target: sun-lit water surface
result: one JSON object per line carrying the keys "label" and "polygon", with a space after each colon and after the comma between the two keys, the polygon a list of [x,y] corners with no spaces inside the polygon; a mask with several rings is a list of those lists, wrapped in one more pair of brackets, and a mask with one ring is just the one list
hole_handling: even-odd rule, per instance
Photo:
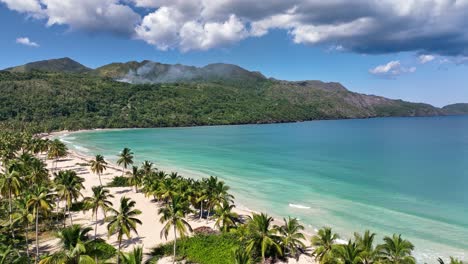
{"label": "sun-lit water surface", "polygon": [[437,257],[450,255],[468,259],[468,117],[434,117],[430,118],[394,118],[359,120],[318,121],[286,124],[119,130],[83,132],[62,136],[63,140],[73,149],[86,154],[102,154],[107,158],[115,161],[117,153],[124,147],[129,147],[135,152],[138,163],[147,160],[153,161],[161,168],[175,168],[184,174],[193,176],[214,175],[220,177],[230,185],[238,203],[255,211],[266,211],[278,218],[289,215],[297,217],[311,230],[330,225],[346,239],[351,237],[353,232],[370,229],[381,236],[399,232],[416,244],[416,256],[419,262],[435,263]]}

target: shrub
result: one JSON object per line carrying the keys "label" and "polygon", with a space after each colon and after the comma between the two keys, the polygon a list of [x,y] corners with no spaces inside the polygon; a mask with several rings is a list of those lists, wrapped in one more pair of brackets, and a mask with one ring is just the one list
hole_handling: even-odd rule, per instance
{"label": "shrub", "polygon": [[129,182],[129,178],[127,177],[121,176],[117,176],[112,179],[112,181],[108,184],[106,185],[109,187],[127,187],[131,186]]}

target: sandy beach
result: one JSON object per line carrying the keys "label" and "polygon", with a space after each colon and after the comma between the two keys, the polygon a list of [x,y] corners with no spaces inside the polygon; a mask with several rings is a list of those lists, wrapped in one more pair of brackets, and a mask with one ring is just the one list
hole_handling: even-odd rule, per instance
{"label": "sandy beach", "polygon": [[[109,189],[114,198],[111,199],[114,209],[118,207],[121,197],[126,197],[130,198],[136,202],[136,208],[143,212],[139,217],[143,224],[137,227],[138,234],[133,234],[131,239],[124,238],[122,245],[122,250],[127,251],[136,246],[142,246],[145,253],[149,252],[152,248],[162,243],[166,243],[173,239],[173,233],[170,232],[167,240],[159,235],[163,226],[159,220],[158,210],[160,205],[140,192],[135,192],[134,187],[114,187]],[[92,195],[91,187],[100,185],[98,176],[92,173],[89,166],[84,166],[83,163],[86,163],[93,158],[70,150],[68,156],[57,161],[56,170],[73,170],[77,172],[79,176],[85,179],[84,186],[85,188],[82,193],[84,197]],[[92,215],[91,210],[86,212],[76,212],[72,213],[73,219],[73,223],[92,227],[94,231],[95,219]],[[107,169],[101,176],[102,184],[106,185],[111,182],[114,177],[122,175],[122,168],[108,161]],[[99,211],[98,218],[98,226],[97,230],[98,236],[106,240],[113,245],[117,245],[117,239],[115,235],[108,238],[107,229],[107,223],[103,223],[104,216]],[[196,215],[190,215],[186,219],[193,229],[203,226],[207,226],[214,229],[214,220],[201,219]],[[291,259],[287,263],[314,263],[313,259],[303,254],[298,261]],[[53,251],[57,246],[58,242],[57,238],[43,243],[45,246]],[[251,211],[235,208],[234,211],[241,216],[252,215]],[[63,131],[47,135],[52,138],[71,132]],[[52,170],[52,160],[47,160],[48,167]],[[279,225],[283,223],[276,219],[274,223]],[[165,263],[164,259],[158,263]],[[310,242],[305,241],[307,246]],[[71,222],[67,219],[68,224]]]}

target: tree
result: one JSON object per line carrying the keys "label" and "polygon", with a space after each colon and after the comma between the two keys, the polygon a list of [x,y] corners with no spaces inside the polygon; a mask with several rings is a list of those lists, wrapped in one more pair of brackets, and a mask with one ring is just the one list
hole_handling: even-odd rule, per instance
{"label": "tree", "polygon": [[250,257],[247,251],[243,248],[238,248],[233,252],[234,264],[249,264],[250,262]]}
{"label": "tree", "polygon": [[[0,192],[3,197],[8,197],[9,209],[9,219],[10,229],[12,226],[12,197],[18,195],[19,195],[21,189],[23,184],[23,182],[21,178],[19,164],[14,162],[8,164],[6,170],[4,174],[0,174]],[[14,232],[12,228],[12,234],[14,238]]]}
{"label": "tree", "polygon": [[141,211],[137,209],[134,209],[136,202],[126,197],[122,197],[120,201],[120,206],[118,211],[112,208],[108,209],[112,215],[106,220],[109,222],[107,227],[109,236],[117,233],[118,247],[118,254],[117,263],[119,264],[120,260],[121,244],[124,233],[128,239],[131,238],[131,232],[138,234],[136,228],[137,224],[143,224],[136,216],[141,214]]}
{"label": "tree", "polygon": [[122,172],[122,176],[124,175],[125,171],[127,168],[127,166],[133,164],[133,153],[129,148],[125,147],[118,156],[119,158],[117,161],[118,166],[123,165],[124,169]]}
{"label": "tree", "polygon": [[[97,239],[98,213],[99,210],[102,210],[105,219],[106,215],[106,212],[111,208],[113,204],[108,200],[114,197],[107,188],[106,190],[103,186],[92,186],[93,197],[86,197],[84,200],[86,210],[92,210],[92,214],[95,218],[95,223],[94,238],[95,242]],[[95,258],[95,262],[97,262],[97,255]],[[95,244],[96,247],[96,242]]]}
{"label": "tree", "polygon": [[236,220],[237,220],[239,216],[234,212],[232,212],[232,210],[235,206],[234,204],[230,204],[226,201],[219,205],[215,208],[215,214],[216,218],[215,227],[219,228],[220,230],[225,232],[229,231],[229,229],[236,226]]}
{"label": "tree", "polygon": [[376,253],[377,253],[375,249],[374,250],[373,242],[375,237],[375,233],[372,233],[368,230],[367,229],[362,237],[359,233],[354,233],[355,241],[358,246],[362,251],[360,254],[361,262],[364,264],[371,264],[375,262]]}
{"label": "tree", "polygon": [[155,165],[151,162],[147,160],[145,160],[142,164],[142,170],[144,175],[148,175],[149,174],[155,170],[156,169],[152,167]]}
{"label": "tree", "polygon": [[412,264],[416,263],[415,258],[411,255],[414,248],[414,245],[409,241],[401,238],[401,235],[394,234],[392,237],[387,236],[383,238],[384,244],[379,245],[377,248],[380,257],[384,262],[394,264]]}
{"label": "tree", "polygon": [[68,150],[65,144],[58,139],[54,139],[49,143],[49,147],[48,158],[55,160],[52,162],[56,165],[54,167],[53,165],[54,171],[56,168],[58,159],[66,156]]}
{"label": "tree", "polygon": [[337,258],[341,259],[341,260],[343,264],[359,264],[363,263],[361,257],[360,257],[362,250],[356,243],[350,240],[349,239],[348,244],[342,245],[337,245],[334,250]]}
{"label": "tree", "polygon": [[337,234],[333,233],[331,228],[325,227],[318,231],[318,233],[311,238],[312,245],[314,248],[312,255],[321,263],[325,263],[328,259],[332,257],[333,250],[336,248],[336,240],[340,238]]}
{"label": "tree", "polygon": [[16,210],[14,214],[13,215],[13,225],[19,225],[24,226],[24,230],[25,244],[27,258],[29,259],[29,246],[28,235],[29,227],[30,223],[34,221],[34,216],[31,212],[30,207],[29,209],[27,205],[29,194],[26,194],[23,198],[19,199],[16,200]]}
{"label": "tree", "polygon": [[173,257],[173,263],[175,263],[176,255],[177,231],[183,238],[188,232],[188,231],[192,232],[192,229],[189,223],[184,219],[186,214],[190,212],[189,203],[180,196],[175,195],[166,205],[166,206],[159,209],[158,214],[161,214],[160,222],[165,224],[161,232],[161,237],[165,237],[166,240],[172,226],[174,234]]}
{"label": "tree", "polygon": [[55,253],[50,256],[45,257],[44,259],[40,261],[40,264],[54,264],[58,263],[69,264],[94,264],[96,263],[90,255],[86,255],[86,244],[88,240],[88,233],[93,229],[89,227],[83,228],[79,225],[72,225],[65,228],[58,232],[58,237],[61,242],[61,246],[62,250]]}
{"label": "tree", "polygon": [[302,251],[306,248],[302,240],[305,240],[304,234],[300,232],[304,230],[304,226],[302,226],[296,218],[287,217],[289,219],[284,218],[284,224],[281,226],[277,226],[275,227],[279,232],[281,236],[281,242],[283,249],[284,254],[290,254],[295,257],[299,256],[297,255],[298,251]]}
{"label": "tree", "polygon": [[137,166],[133,166],[131,172],[127,172],[128,175],[130,176],[129,181],[130,185],[134,186],[135,188],[135,192],[138,192],[138,188],[137,187],[142,184],[142,171],[139,170]]}
{"label": "tree", "polygon": [[98,175],[100,184],[102,187],[101,174],[107,169],[106,164],[107,166],[107,162],[105,161],[103,156],[98,154],[98,155],[95,156],[95,159],[90,161],[90,165],[91,169],[92,172]]}
{"label": "tree", "polygon": [[64,171],[60,171],[57,173],[55,175],[54,181],[57,192],[59,199],[64,200],[65,202],[67,212],[70,217],[71,225],[73,225],[73,219],[71,214],[70,209],[74,201],[76,202],[79,197],[82,196],[81,190],[84,189],[84,184],[83,186],[84,179],[78,176],[76,172],[71,170]]}
{"label": "tree", "polygon": [[221,204],[225,202],[232,203],[234,197],[230,194],[228,192],[230,188],[222,181],[218,181],[218,177],[209,176],[211,177],[207,179],[206,183],[207,191],[206,190],[208,201],[208,211],[207,222],[210,215],[212,209],[217,205]]}
{"label": "tree", "polygon": [[127,253],[121,253],[120,257],[122,261],[122,264],[142,264],[143,262],[143,250],[141,246],[140,246],[133,248],[133,250],[131,252]]}
{"label": "tree", "polygon": [[[464,264],[463,261],[460,260],[453,257],[450,257],[450,261],[449,264]],[[438,262],[441,264],[445,264],[444,260],[442,258],[438,258]]]}
{"label": "tree", "polygon": [[52,195],[46,187],[42,186],[36,186],[31,190],[31,195],[26,205],[32,210],[35,217],[35,226],[36,250],[35,263],[39,262],[38,261],[39,255],[39,242],[38,238],[39,218],[40,213],[46,215],[52,208]]}
{"label": "tree", "polygon": [[279,238],[276,234],[278,230],[275,228],[270,228],[274,219],[263,213],[259,214],[254,213],[248,224],[249,230],[251,237],[247,242],[247,248],[248,252],[252,252],[252,250],[256,250],[256,252],[260,252],[262,259],[262,263],[264,263],[266,254],[271,250],[275,253],[282,255],[282,251],[280,245],[278,244]]}
{"label": "tree", "polygon": [[26,170],[27,177],[26,179],[29,185],[37,184],[40,185],[49,181],[49,172],[47,169],[45,163],[40,160],[36,158],[33,158],[27,165],[26,163],[27,172]]}

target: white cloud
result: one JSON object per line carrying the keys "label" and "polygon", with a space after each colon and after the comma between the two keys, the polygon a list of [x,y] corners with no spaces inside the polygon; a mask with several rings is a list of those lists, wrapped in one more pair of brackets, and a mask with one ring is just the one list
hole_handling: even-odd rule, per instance
{"label": "white cloud", "polygon": [[[28,14],[35,18],[44,18],[48,25],[67,25],[71,28],[91,32],[109,32],[143,40],[159,49],[165,50],[175,48],[184,50],[199,49],[207,49],[237,42],[248,37],[260,37],[276,29],[287,31],[293,42],[310,45],[319,45],[327,47],[339,44],[345,51],[368,54],[414,51],[420,54],[434,54],[428,56],[468,56],[468,21],[466,17],[468,10],[468,1],[440,0],[380,0],[329,0],[265,0],[259,1],[241,0],[80,0],[1,0],[9,9]],[[137,13],[135,7],[139,8]]]}
{"label": "white cloud", "polygon": [[40,17],[42,13],[41,5],[40,5],[39,1],[35,0],[0,0],[0,3],[5,3],[8,8],[15,11],[25,13],[29,13],[33,14],[37,17]]}
{"label": "white cloud", "polygon": [[435,57],[434,55],[429,55],[423,54],[418,57],[419,62],[422,64],[424,64],[432,61],[436,58]]}
{"label": "white cloud", "polygon": [[39,44],[30,40],[28,37],[21,37],[16,39],[16,43],[28,46],[35,47],[39,47]]}
{"label": "white cloud", "polygon": [[402,74],[407,73],[412,73],[416,71],[416,67],[403,67],[400,62],[401,61],[391,61],[386,64],[382,65],[381,65],[369,70],[369,73],[374,74],[372,75],[388,78],[394,78]]}

